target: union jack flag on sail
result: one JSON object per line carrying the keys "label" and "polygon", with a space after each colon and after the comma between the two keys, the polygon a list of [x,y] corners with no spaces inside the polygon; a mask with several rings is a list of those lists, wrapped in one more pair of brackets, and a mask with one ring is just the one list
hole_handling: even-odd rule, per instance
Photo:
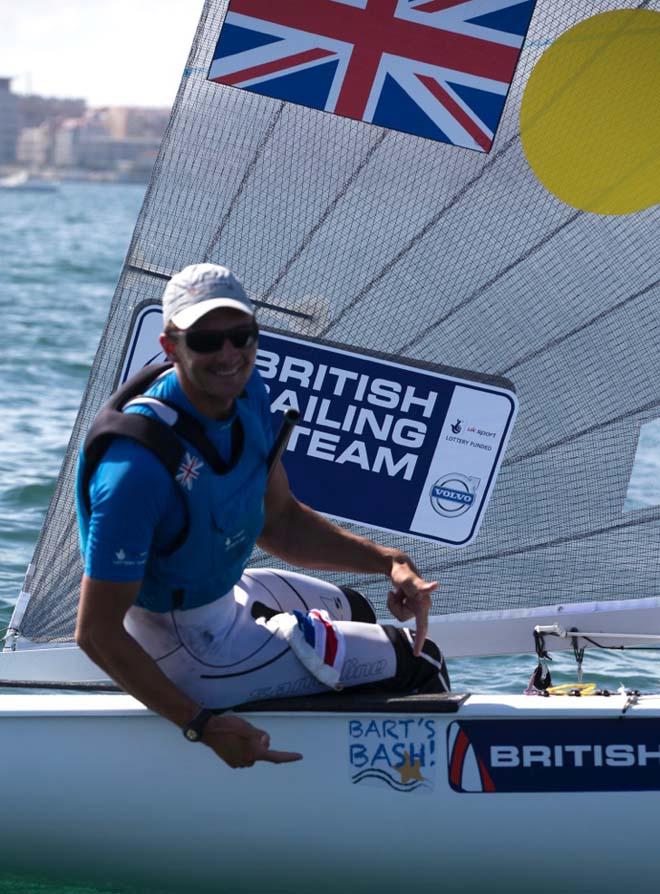
{"label": "union jack flag on sail", "polygon": [[485,152],[491,148],[536,0],[231,0],[208,76],[210,80],[354,119]]}

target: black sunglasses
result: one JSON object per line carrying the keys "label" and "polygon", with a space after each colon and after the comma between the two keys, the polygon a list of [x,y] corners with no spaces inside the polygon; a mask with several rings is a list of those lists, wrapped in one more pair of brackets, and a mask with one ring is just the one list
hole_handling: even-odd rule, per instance
{"label": "black sunglasses", "polygon": [[257,341],[259,332],[257,323],[247,326],[243,326],[222,330],[210,330],[188,331],[180,333],[170,333],[170,337],[178,338],[182,336],[188,348],[195,353],[211,353],[221,350],[227,338],[236,349],[252,347]]}

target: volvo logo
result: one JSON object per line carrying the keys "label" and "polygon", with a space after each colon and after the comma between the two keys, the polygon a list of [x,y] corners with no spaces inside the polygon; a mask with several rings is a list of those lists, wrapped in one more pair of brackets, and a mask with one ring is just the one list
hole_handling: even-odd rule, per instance
{"label": "volvo logo", "polygon": [[457,473],[448,473],[437,480],[431,488],[430,499],[433,509],[439,514],[445,517],[456,517],[464,514],[472,507],[481,479]]}

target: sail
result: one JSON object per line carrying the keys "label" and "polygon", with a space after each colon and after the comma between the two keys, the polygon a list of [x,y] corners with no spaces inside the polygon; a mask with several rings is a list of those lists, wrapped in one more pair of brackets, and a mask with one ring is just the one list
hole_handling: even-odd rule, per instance
{"label": "sail", "polygon": [[[159,301],[167,277],[191,262],[222,262],[235,270],[258,305],[261,325],[415,363],[438,364],[511,380],[519,397],[519,414],[479,537],[460,551],[408,535],[383,535],[355,524],[348,527],[409,551],[426,577],[439,580],[432,611],[436,614],[660,597],[660,505],[632,508],[625,502],[641,429],[660,417],[657,362],[660,337],[659,208],[657,102],[640,107],[650,82],[658,86],[660,1],[537,0],[536,4],[471,0],[463,3],[399,0],[396,12],[405,18],[460,14],[469,35],[519,47],[511,84],[496,88],[501,101],[496,114],[486,72],[478,82],[446,77],[458,123],[478,120],[491,134],[487,145],[437,138],[440,126],[424,104],[408,112],[428,130],[424,135],[332,112],[281,96],[299,83],[299,72],[269,78],[263,92],[208,78],[228,10],[227,0],[207,0],[153,176],[120,278],[64,464],[12,626],[31,643],[72,640],[81,570],[73,502],[74,465],[85,430],[117,382],[130,326],[138,307]],[[344,574],[331,577],[365,592],[383,614],[388,585],[380,579]],[[263,47],[245,25],[247,0],[242,0],[238,19],[227,20],[235,38]],[[525,36],[510,23],[517,7],[526,7],[532,18]],[[588,137],[577,148],[569,143],[588,117]],[[260,567],[279,564],[257,550],[251,563]],[[339,0],[355,11],[369,8],[368,0]],[[616,117],[627,114],[636,119],[623,128]]]}

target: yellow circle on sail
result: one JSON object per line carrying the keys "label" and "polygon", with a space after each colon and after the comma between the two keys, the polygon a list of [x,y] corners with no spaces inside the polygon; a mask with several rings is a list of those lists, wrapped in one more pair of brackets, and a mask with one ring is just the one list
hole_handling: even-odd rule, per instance
{"label": "yellow circle on sail", "polygon": [[601,214],[626,214],[638,211],[660,202],[660,12],[636,9],[606,12],[583,21],[565,32],[544,54],[534,69],[526,87],[521,108],[521,139],[528,162],[543,185],[558,198],[575,208]]}

